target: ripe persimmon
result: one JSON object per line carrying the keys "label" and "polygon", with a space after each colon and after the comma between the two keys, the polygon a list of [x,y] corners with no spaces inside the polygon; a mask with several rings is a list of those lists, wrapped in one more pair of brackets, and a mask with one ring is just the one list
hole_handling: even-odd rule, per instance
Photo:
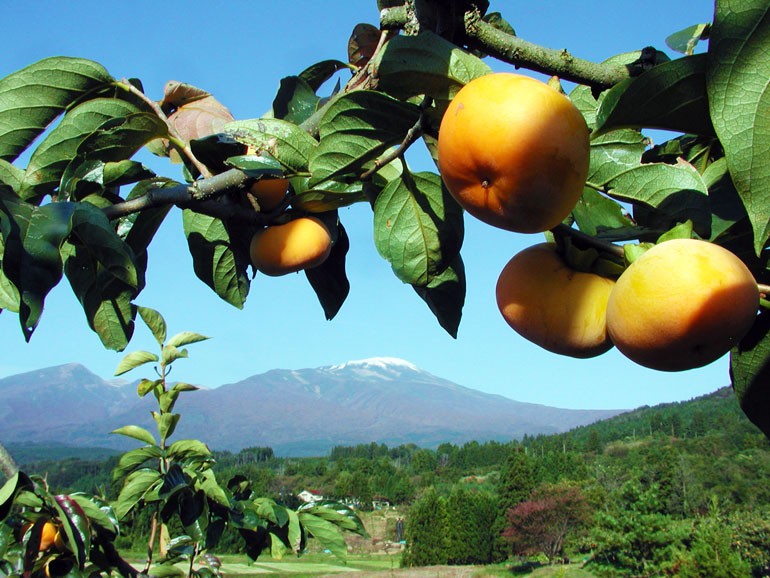
{"label": "ripe persimmon", "polygon": [[270,226],[258,231],[253,235],[250,246],[250,258],[255,269],[269,276],[279,276],[317,266],[324,262],[331,252],[332,242],[330,232],[320,220],[314,217],[300,217],[283,224]]}
{"label": "ripe persimmon", "polygon": [[675,239],[660,243],[646,251],[629,266],[619,278],[610,296],[607,311],[607,325],[610,336],[621,353],[640,365],[663,371],[680,371],[707,365],[727,353],[750,329],[756,317],[759,304],[759,291],[752,273],[736,255],[721,246],[706,241],[691,239]]}
{"label": "ripe persimmon", "polygon": [[457,202],[473,216],[491,225],[508,230],[525,233],[541,232],[553,228],[568,216],[581,196],[588,172],[589,162],[589,130],[581,113],[565,95],[537,79],[511,73],[493,73],[472,80],[459,91],[448,106],[440,126],[438,142],[438,165],[444,183]]}
{"label": "ripe persimmon", "polygon": [[496,295],[498,307],[504,319],[520,335],[547,350],[558,354],[581,358],[595,357],[611,349],[612,345],[607,334],[605,316],[607,302],[615,281],[596,274],[574,270],[564,260],[558,252],[555,243],[542,243],[527,248],[515,255],[502,270],[496,286]]}
{"label": "ripe persimmon", "polygon": [[249,190],[250,194],[255,198],[262,212],[269,212],[277,208],[285,198],[288,187],[288,180],[281,178],[269,179],[271,178],[263,178],[253,183]]}

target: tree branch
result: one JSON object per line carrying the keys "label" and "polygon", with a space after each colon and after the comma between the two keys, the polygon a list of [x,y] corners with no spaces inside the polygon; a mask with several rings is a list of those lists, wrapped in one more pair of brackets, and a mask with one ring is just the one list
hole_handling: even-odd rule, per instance
{"label": "tree branch", "polygon": [[123,80],[120,84],[121,87],[139,98],[148,105],[159,118],[166,124],[169,135],[169,143],[177,149],[179,153],[187,158],[195,167],[203,177],[210,177],[211,173],[209,169],[195,157],[189,145],[178,133],[175,128],[161,108],[158,103],[151,99],[127,80]]}
{"label": "tree branch", "polygon": [[106,207],[102,210],[109,219],[113,220],[152,208],[169,205],[174,205],[181,208],[190,208],[200,213],[225,220],[234,220],[261,225],[266,223],[271,215],[248,211],[236,204],[220,202],[213,199],[227,192],[243,190],[253,178],[236,169],[231,169],[217,175],[188,184],[181,184],[171,187],[159,187],[151,189],[142,196]]}
{"label": "tree branch", "polygon": [[586,245],[594,248],[600,251],[608,253],[620,258],[624,260],[625,256],[624,250],[622,246],[607,242],[587,234],[577,229],[568,226],[562,223],[551,229],[553,233],[571,237]]}
{"label": "tree branch", "polygon": [[[591,62],[574,56],[566,50],[558,50],[546,48],[509,34],[484,21],[476,10],[465,14],[464,29],[469,46],[480,50],[504,62],[520,67],[551,75],[555,75],[562,79],[601,89],[608,88],[629,77],[636,76],[648,68],[653,62],[655,50],[644,49],[639,62],[628,66]],[[380,24],[383,29],[406,28],[415,28],[406,5],[383,9],[380,15]]]}
{"label": "tree branch", "polygon": [[369,179],[381,168],[397,158],[401,157],[412,144],[422,136],[423,132],[423,125],[426,115],[426,110],[432,105],[432,98],[426,96],[421,103],[421,112],[415,124],[409,129],[400,145],[375,161],[374,166],[359,176],[360,180],[364,181]]}

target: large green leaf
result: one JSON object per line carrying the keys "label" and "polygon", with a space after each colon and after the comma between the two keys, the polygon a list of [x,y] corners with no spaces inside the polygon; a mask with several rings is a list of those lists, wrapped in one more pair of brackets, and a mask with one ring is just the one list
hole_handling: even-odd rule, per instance
{"label": "large green leaf", "polygon": [[309,118],[316,111],[320,99],[311,85],[305,80],[298,76],[289,76],[281,79],[278,92],[272,104],[272,110],[275,117],[297,124],[300,124]]}
{"label": "large green leaf", "polygon": [[184,230],[192,257],[196,276],[214,290],[219,297],[237,308],[243,308],[249,289],[249,282],[246,271],[248,264],[245,252],[235,245],[228,229],[221,220],[185,209],[183,215]]}
{"label": "large green leaf", "polygon": [[406,173],[386,186],[377,198],[374,208],[374,241],[379,252],[390,264],[397,277],[406,283],[418,286],[426,286],[453,262],[462,244],[464,231],[462,210],[449,194],[438,175],[425,172],[412,175]]}
{"label": "large green leaf", "polygon": [[770,75],[770,51],[768,47],[770,35],[770,7],[765,0],[719,0],[716,4],[715,18],[710,34],[706,77],[711,118],[717,134],[724,148],[730,173],[753,226],[755,252],[759,254],[770,234],[770,166],[767,160],[767,151],[770,147],[770,93],[768,82]]}
{"label": "large green leaf", "polygon": [[46,137],[34,151],[27,167],[21,193],[25,198],[49,194],[58,186],[61,178],[70,163],[79,154],[92,160],[117,161],[130,157],[140,147],[153,138],[165,136],[166,126],[158,117],[140,109],[136,104],[124,100],[109,98],[98,98],[81,104],[65,114],[64,118]]}
{"label": "large green leaf", "polygon": [[731,351],[730,362],[730,374],[734,392],[744,413],[770,439],[770,312],[764,310],[758,317],[753,327],[737,346]]}
{"label": "large green leaf", "polygon": [[134,472],[128,476],[113,507],[119,520],[124,518],[149,492],[158,490],[164,481],[157,470],[147,468],[143,468]]}
{"label": "large green leaf", "polygon": [[102,66],[89,60],[64,57],[52,57],[37,62],[0,79],[0,159],[12,161],[27,148],[34,139],[45,130],[48,125],[68,107],[81,98],[112,82],[112,78]]}
{"label": "large green leaf", "polygon": [[618,199],[654,208],[659,216],[663,217],[665,231],[676,223],[691,220],[697,232],[702,236],[708,238],[711,224],[711,214],[706,185],[701,175],[689,164],[670,165],[659,163],[649,163],[627,170],[611,180],[607,185],[610,195]]}
{"label": "large green leaf", "polygon": [[298,514],[299,521],[305,531],[317,539],[323,548],[327,549],[333,554],[342,560],[346,559],[347,553],[346,545],[343,537],[338,527],[332,522],[314,514],[300,511]]}
{"label": "large green leaf", "polygon": [[27,474],[17,471],[14,475],[10,477],[0,489],[0,521],[4,521],[10,513],[14,504],[14,500],[18,492],[24,489],[33,489],[33,483]]}
{"label": "large green leaf", "polygon": [[441,327],[447,331],[452,337],[456,338],[462,314],[466,293],[466,282],[464,264],[459,253],[454,262],[441,273],[433,278],[426,286],[415,285],[413,287],[417,294],[423,299],[437,319]]}
{"label": "large green leaf", "polygon": [[320,142],[310,159],[311,187],[331,178],[361,174],[366,164],[374,160],[389,148],[403,141],[406,134],[419,118],[420,110],[418,106],[398,100],[379,92],[361,90],[352,92],[336,100],[325,113],[319,125]]}
{"label": "large green leaf", "polygon": [[64,530],[69,550],[74,554],[78,567],[82,570],[85,566],[91,546],[91,529],[89,519],[78,502],[68,495],[55,495],[54,500],[54,505],[58,513],[58,517]]}
{"label": "large green leaf", "polygon": [[308,160],[317,143],[309,134],[295,124],[284,120],[265,118],[229,122],[224,128],[224,133],[237,141],[254,149],[257,153],[264,152],[276,159],[284,166],[288,174],[306,172],[308,167]]}
{"label": "large green leaf", "polygon": [[597,112],[596,131],[602,133],[619,128],[655,128],[704,135],[714,135],[714,129],[709,118],[706,90],[706,76],[707,58],[704,53],[681,58],[657,65],[639,76],[619,83],[606,93]]}
{"label": "large green leaf", "polygon": [[424,94],[440,101],[448,101],[466,84],[475,78],[489,73],[492,69],[479,58],[463,50],[456,45],[429,31],[424,31],[415,36],[396,36],[387,43],[377,62],[378,88],[398,98],[406,98]]}
{"label": "large green leaf", "polygon": [[159,460],[163,455],[162,451],[158,446],[152,445],[141,447],[126,452],[121,455],[118,463],[113,470],[112,477],[113,481],[120,480],[143,465],[149,460]]}

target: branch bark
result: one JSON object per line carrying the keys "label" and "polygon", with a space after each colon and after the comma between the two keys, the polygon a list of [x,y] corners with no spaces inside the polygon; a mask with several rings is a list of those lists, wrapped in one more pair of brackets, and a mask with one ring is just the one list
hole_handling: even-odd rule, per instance
{"label": "branch bark", "polygon": [[200,213],[227,220],[234,219],[259,225],[267,224],[270,215],[245,210],[242,206],[231,203],[215,201],[214,197],[220,196],[226,192],[243,190],[252,179],[240,170],[231,169],[214,176],[196,181],[190,185],[182,184],[172,187],[160,187],[152,189],[142,196],[106,207],[102,210],[109,219],[113,220],[152,208],[169,205],[174,205],[180,208],[191,208]]}
{"label": "branch bark", "polygon": [[[627,78],[638,75],[655,63],[648,61],[657,53],[653,50],[647,49],[642,51],[639,62],[628,66],[592,62],[574,56],[566,50],[557,50],[543,47],[502,31],[483,20],[478,12],[472,11],[465,14],[464,27],[467,41],[470,47],[480,50],[504,62],[546,74],[557,76],[562,79],[590,86],[597,89],[608,88]],[[404,5],[381,10],[380,24],[383,29],[414,29],[413,17]]]}

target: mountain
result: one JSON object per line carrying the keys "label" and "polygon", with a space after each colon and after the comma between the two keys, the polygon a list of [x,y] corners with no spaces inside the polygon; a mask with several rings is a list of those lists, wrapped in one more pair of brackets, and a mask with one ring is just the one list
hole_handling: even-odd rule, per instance
{"label": "mountain", "polygon": [[[244,447],[271,446],[278,455],[305,456],[326,454],[332,446],[374,442],[392,445],[412,443],[431,448],[443,442],[460,443],[472,440],[507,440],[529,435],[558,433],[622,413],[610,410],[572,410],[520,402],[468,388],[431,374],[406,361],[392,358],[374,358],[318,368],[292,370],[276,369],[233,383],[181,395],[175,410],[183,415],[173,439],[196,438],[205,441],[212,449],[236,451]],[[96,446],[124,449],[136,446],[130,439],[106,434],[122,425],[135,424],[156,431],[150,412],[155,408],[152,396],[139,400],[135,384],[106,382],[81,365],[68,364],[0,379],[0,439],[4,443],[57,443],[76,446]]]}

